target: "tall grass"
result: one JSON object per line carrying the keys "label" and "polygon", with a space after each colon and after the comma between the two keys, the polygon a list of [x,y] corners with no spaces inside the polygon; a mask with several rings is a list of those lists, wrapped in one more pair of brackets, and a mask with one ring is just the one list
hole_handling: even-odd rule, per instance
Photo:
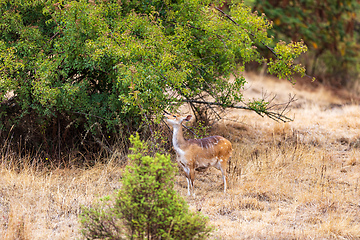
{"label": "tall grass", "polygon": [[[360,107],[356,105],[339,106],[339,99],[327,97],[327,92],[311,92],[295,90],[299,95],[299,100],[292,112],[295,116],[295,122],[283,124],[260,118],[254,114],[241,111],[232,111],[227,114],[227,119],[243,122],[223,121],[213,128],[211,134],[221,134],[233,142],[234,152],[228,172],[229,189],[225,195],[222,191],[221,173],[214,168],[204,173],[197,173],[195,184],[196,197],[186,197],[190,207],[193,211],[200,211],[210,218],[211,223],[216,229],[212,235],[212,239],[360,239],[360,185]],[[16,155],[5,145],[0,150],[0,239],[80,239],[78,217],[81,205],[90,205],[98,198],[119,189],[124,156],[117,151],[113,152],[106,161],[101,158],[93,167],[79,167],[70,162],[49,167],[44,157],[26,154]],[[185,178],[180,172],[176,177],[176,190],[186,196],[187,186]],[[271,89],[271,80],[260,84]],[[284,85],[279,85],[280,92],[286,92]],[[250,91],[249,97],[259,93]],[[6,143],[10,144],[11,135]]]}
{"label": "tall grass", "polygon": [[0,169],[0,239],[74,239],[79,237],[78,224],[78,217],[81,205],[89,205],[98,197],[108,194],[116,189],[120,187],[121,168],[118,168],[114,163],[104,164],[98,164],[89,169],[73,168],[75,169],[68,168],[48,169],[42,166],[41,162],[46,160],[27,157],[18,158],[14,154],[6,158],[2,157]]}

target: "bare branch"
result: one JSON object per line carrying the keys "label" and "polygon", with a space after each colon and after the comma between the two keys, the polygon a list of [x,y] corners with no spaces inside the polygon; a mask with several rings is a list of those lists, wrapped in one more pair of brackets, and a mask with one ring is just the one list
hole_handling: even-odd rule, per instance
{"label": "bare branch", "polygon": [[186,102],[200,104],[212,105],[221,107],[226,108],[242,109],[247,110],[253,111],[263,117],[266,116],[278,122],[280,121],[283,122],[287,122],[292,121],[294,120],[284,115],[283,114],[291,102],[293,102],[293,98],[292,100],[287,103],[286,103],[285,107],[282,111],[281,113],[273,112],[267,110],[269,109],[264,110],[260,110],[246,106],[226,105],[216,102],[211,102],[195,100],[184,100],[184,102]]}

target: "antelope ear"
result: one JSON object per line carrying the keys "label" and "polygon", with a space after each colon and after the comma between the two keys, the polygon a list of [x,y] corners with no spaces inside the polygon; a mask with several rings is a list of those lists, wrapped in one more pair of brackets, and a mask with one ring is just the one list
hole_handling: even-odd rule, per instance
{"label": "antelope ear", "polygon": [[183,119],[186,121],[190,121],[192,117],[192,115],[188,115]]}

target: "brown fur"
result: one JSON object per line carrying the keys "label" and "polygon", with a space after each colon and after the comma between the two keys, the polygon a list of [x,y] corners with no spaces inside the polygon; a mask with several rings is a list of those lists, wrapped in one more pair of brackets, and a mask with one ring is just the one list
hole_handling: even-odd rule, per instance
{"label": "brown fur", "polygon": [[209,167],[217,163],[213,164],[206,160],[218,158],[216,162],[223,160],[223,164],[226,170],[226,163],[230,156],[232,149],[231,143],[226,139],[220,136],[213,136],[208,138],[198,139],[191,139],[187,140],[188,146],[184,148],[186,152],[190,152],[184,156],[193,162],[195,169],[203,169],[201,171],[205,171]]}
{"label": "brown fur", "polygon": [[192,139],[186,140],[184,139],[181,125],[182,121],[188,121],[191,119],[191,115],[185,116],[166,114],[168,123],[172,125],[174,129],[173,138],[173,142],[174,148],[177,153],[177,161],[183,168],[189,184],[188,188],[190,194],[190,185],[192,189],[195,178],[194,170],[203,172],[209,167],[214,167],[220,170],[222,173],[224,181],[224,193],[226,190],[226,170],[227,164],[232,152],[232,145],[228,140],[220,136],[213,136],[201,139]]}

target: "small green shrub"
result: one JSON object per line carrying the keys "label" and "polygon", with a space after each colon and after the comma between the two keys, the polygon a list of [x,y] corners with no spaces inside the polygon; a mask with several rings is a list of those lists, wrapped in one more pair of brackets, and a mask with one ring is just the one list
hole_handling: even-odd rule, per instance
{"label": "small green shrub", "polygon": [[87,239],[198,239],[204,239],[209,235],[211,228],[207,226],[207,219],[199,214],[190,212],[186,203],[177,193],[174,189],[174,180],[175,168],[172,164],[169,156],[157,154],[153,157],[149,156],[147,144],[139,140],[138,134],[137,137],[131,136],[130,140],[133,145],[132,149],[133,153],[129,155],[130,162],[126,169],[122,179],[123,186],[117,193],[114,200],[110,197],[106,197],[102,199],[92,207],[83,209],[81,216],[82,232]]}

